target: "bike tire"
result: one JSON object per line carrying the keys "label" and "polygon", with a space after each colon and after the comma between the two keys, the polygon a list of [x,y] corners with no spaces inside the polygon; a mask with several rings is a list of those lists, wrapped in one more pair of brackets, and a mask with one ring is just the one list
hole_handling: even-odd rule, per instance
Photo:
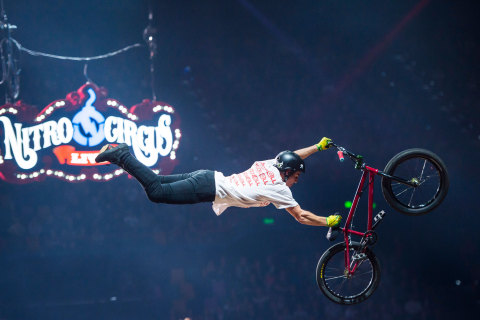
{"label": "bike tire", "polygon": [[387,175],[397,176],[406,180],[417,179],[420,184],[416,187],[412,187],[400,184],[386,177],[382,177],[382,192],[385,199],[392,208],[404,214],[415,216],[425,214],[439,206],[447,194],[449,186],[449,180],[447,168],[441,158],[434,153],[428,150],[419,148],[415,148],[402,151],[393,157],[387,164],[384,170]]}
{"label": "bike tire", "polygon": [[[363,248],[363,252],[367,256],[360,264],[355,274],[350,278],[345,275],[345,254],[346,246],[345,241],[334,245],[325,251],[318,262],[316,270],[316,278],[318,287],[327,298],[336,303],[344,305],[350,305],[359,303],[370,297],[377,288],[380,281],[380,265],[374,253],[367,247]],[[361,244],[353,241],[349,247],[351,256],[357,250],[361,250]],[[346,288],[351,288],[351,292],[348,294]],[[372,274],[364,273],[365,269]],[[342,282],[338,285],[337,279]]]}

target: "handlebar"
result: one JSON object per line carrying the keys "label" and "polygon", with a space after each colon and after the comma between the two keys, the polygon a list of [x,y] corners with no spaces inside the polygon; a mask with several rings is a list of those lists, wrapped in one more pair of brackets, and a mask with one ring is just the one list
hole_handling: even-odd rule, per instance
{"label": "handlebar", "polygon": [[337,149],[337,153],[340,161],[343,162],[344,160],[344,154],[348,156],[355,164],[355,169],[360,170],[364,170],[373,171],[377,174],[383,177],[394,180],[402,184],[415,188],[419,186],[418,180],[417,182],[416,179],[412,179],[409,181],[393,175],[385,173],[385,172],[372,168],[366,166],[363,156],[353,153],[342,147],[332,142],[327,144],[327,148],[334,147]]}
{"label": "handlebar", "polygon": [[338,149],[337,154],[338,156],[340,161],[343,162],[344,160],[344,158],[343,151],[339,150]]}
{"label": "handlebar", "polygon": [[349,151],[343,147],[339,146],[332,142],[330,142],[327,146],[331,147],[335,147],[337,150],[337,154],[339,158],[339,159],[342,163],[344,160],[344,155],[347,155],[355,164],[355,168],[357,169],[361,169],[364,165],[364,161],[363,156],[355,154],[355,153]]}

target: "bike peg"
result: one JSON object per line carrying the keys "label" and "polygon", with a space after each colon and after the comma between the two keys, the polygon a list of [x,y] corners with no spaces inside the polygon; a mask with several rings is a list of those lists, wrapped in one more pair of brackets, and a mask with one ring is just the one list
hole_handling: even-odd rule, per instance
{"label": "bike peg", "polygon": [[337,151],[338,156],[340,161],[342,162],[344,161],[344,157],[343,152],[339,150],[340,151]]}
{"label": "bike peg", "polygon": [[382,220],[384,217],[386,213],[384,210],[381,210],[378,214],[374,216],[373,221],[374,219],[374,223],[372,227],[372,230],[375,229]]}

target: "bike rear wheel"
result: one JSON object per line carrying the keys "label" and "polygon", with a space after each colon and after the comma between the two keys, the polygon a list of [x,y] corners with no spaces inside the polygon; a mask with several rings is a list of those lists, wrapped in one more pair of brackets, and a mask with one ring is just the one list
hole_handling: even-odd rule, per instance
{"label": "bike rear wheel", "polygon": [[449,185],[448,173],[445,164],[437,155],[430,151],[423,149],[416,148],[402,151],[391,159],[387,164],[384,171],[386,174],[398,177],[408,181],[417,183],[416,187],[406,185],[386,177],[382,177],[382,190],[385,200],[396,210],[402,213],[410,215],[419,215],[427,213],[436,208],[443,200],[447,193]]}
{"label": "bike rear wheel", "polygon": [[[346,249],[346,244],[343,242],[330,247],[322,256],[319,260],[316,271],[316,278],[318,286],[324,295],[331,300],[339,304],[348,305],[359,303],[370,297],[377,287],[380,281],[380,265],[374,253],[368,247],[362,248],[359,242],[353,242],[349,247],[349,252],[351,268],[357,263],[357,268],[353,274],[348,274],[345,261]],[[364,254],[361,259],[354,261],[352,257],[359,254]]]}

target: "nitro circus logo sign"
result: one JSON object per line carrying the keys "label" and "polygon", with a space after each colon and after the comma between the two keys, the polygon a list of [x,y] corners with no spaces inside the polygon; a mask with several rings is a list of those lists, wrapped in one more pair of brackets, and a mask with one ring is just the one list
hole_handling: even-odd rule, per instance
{"label": "nitro circus logo sign", "polygon": [[173,107],[164,103],[147,100],[128,109],[117,100],[108,98],[106,90],[91,83],[87,83],[74,92],[67,95],[66,99],[54,101],[37,114],[34,107],[20,101],[14,104],[8,104],[0,107],[0,179],[11,182],[22,183],[41,180],[49,176],[72,182],[78,182],[88,180],[107,181],[126,172],[115,166],[105,166],[109,163],[96,163],[94,159],[98,154],[101,146],[107,143],[116,144],[127,143],[137,159],[158,173],[167,174],[171,172],[176,163],[176,154],[181,136],[179,125],[180,121]]}

